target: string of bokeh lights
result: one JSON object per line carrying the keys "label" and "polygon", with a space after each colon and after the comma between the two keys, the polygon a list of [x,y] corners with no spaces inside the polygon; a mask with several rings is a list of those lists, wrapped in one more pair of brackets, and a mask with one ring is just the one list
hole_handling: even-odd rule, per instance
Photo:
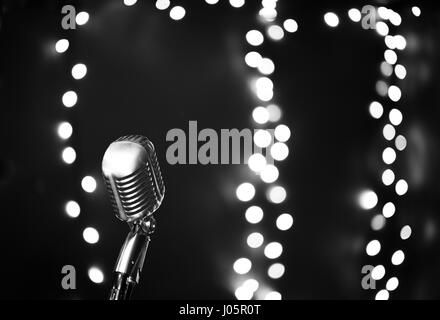
{"label": "string of bokeh lights", "polygon": [[[379,36],[383,37],[386,47],[384,54],[384,60],[380,66],[381,73],[385,78],[378,81],[376,85],[376,90],[381,99],[390,101],[393,106],[388,113],[388,118],[383,128],[382,134],[385,139],[386,146],[382,153],[382,159],[386,167],[381,176],[381,181],[384,186],[389,188],[394,186],[395,195],[401,197],[407,194],[409,186],[405,179],[397,179],[395,173],[391,167],[397,160],[397,151],[401,152],[406,149],[407,143],[405,136],[397,133],[403,121],[403,114],[394,104],[401,102],[402,92],[397,85],[397,81],[403,81],[407,75],[406,67],[398,63],[399,59],[396,50],[403,51],[407,45],[406,38],[401,35],[390,35],[391,27],[398,28],[402,22],[402,16],[393,10],[382,6],[376,9],[376,24],[374,29]],[[384,229],[387,219],[391,219],[396,214],[396,205],[392,202],[388,202],[383,205],[381,214],[375,214],[371,221],[371,229],[376,232]],[[359,194],[358,202],[361,208],[369,211],[375,209],[379,203],[379,198],[373,190],[365,190]],[[375,300],[388,300],[391,292],[395,291],[399,285],[399,279],[395,277],[389,277],[384,288],[375,293]],[[367,244],[365,250],[368,257],[377,257],[381,251],[382,247],[380,240],[374,239]],[[374,100],[369,107],[371,117],[378,120],[382,118],[385,112],[383,104]],[[380,281],[384,279],[387,272],[383,264],[378,264],[372,269],[371,276],[374,281]],[[334,12],[329,12],[324,15],[324,20],[328,26],[334,28],[339,25],[339,17]],[[400,249],[393,252],[390,262],[396,267],[401,265],[405,259],[404,251]],[[361,22],[362,14],[359,9],[353,8],[348,11],[348,17],[355,23]],[[412,229],[408,224],[400,229],[400,239],[404,241],[411,237]],[[412,14],[417,17],[422,13],[419,7],[411,7]]]}
{"label": "string of bokeh lights", "polygon": [[[62,149],[61,157],[64,163],[69,166],[74,164],[77,159],[77,154],[75,149],[69,142],[74,133],[74,129],[71,123],[67,121],[63,121],[58,124],[57,132],[60,139],[64,141],[67,145]],[[83,229],[82,235],[85,242],[91,245],[98,244],[100,237],[98,230],[93,227],[89,226]],[[76,82],[84,79],[88,72],[86,64],[79,62],[71,67],[70,75]],[[62,96],[62,104],[68,109],[74,108],[78,102],[78,95],[76,91],[72,89],[65,92]],[[77,200],[68,200],[65,205],[65,211],[68,217],[73,218],[78,218],[81,213],[81,207]],[[84,192],[88,194],[94,193],[97,187],[97,181],[92,175],[85,175],[81,181],[81,186]],[[91,281],[95,283],[102,283],[104,280],[104,275],[101,269],[96,266],[91,266],[88,270],[88,275]],[[65,54],[68,50],[70,46],[69,40],[64,38],[57,41],[55,45],[55,51],[59,54]],[[89,13],[82,11],[76,14],[76,25],[80,27],[86,25],[90,18]]]}
{"label": "string of bokeh lights", "polygon": [[[249,68],[256,71],[257,76],[250,81],[252,89],[260,105],[253,110],[252,117],[255,124],[259,127],[254,136],[254,143],[259,150],[249,157],[248,166],[252,173],[258,175],[266,190],[267,201],[275,205],[281,205],[287,198],[287,192],[285,188],[277,183],[279,176],[279,170],[276,165],[267,162],[268,154],[277,162],[281,162],[287,159],[289,155],[289,149],[287,143],[292,135],[289,127],[279,123],[282,117],[282,109],[274,103],[274,82],[269,78],[275,71],[275,64],[272,59],[265,57],[259,52],[255,51],[255,47],[261,47],[266,40],[277,42],[284,38],[285,32],[294,33],[299,29],[296,21],[292,19],[285,20],[282,26],[278,23],[277,0],[263,0],[261,9],[258,13],[257,17],[261,24],[260,30],[256,29],[248,31],[245,37],[248,46],[253,48],[245,56],[244,61]],[[285,273],[285,267],[279,260],[283,252],[283,245],[276,241],[269,242],[261,232],[253,232],[248,235],[246,242],[250,252],[244,257],[237,259],[233,264],[233,269],[240,279],[235,285],[234,289],[236,298],[240,300],[249,300],[253,298],[271,300],[282,300],[282,294],[272,289],[269,284],[264,284],[264,278],[255,279],[257,275],[249,276],[254,265],[249,257],[256,250],[262,250],[266,258],[271,262],[267,270],[267,276],[273,280],[281,279]],[[236,192],[237,198],[241,201],[249,203],[253,200],[256,194],[256,187],[247,181],[237,187]],[[252,229],[263,220],[265,214],[260,206],[252,205],[245,211],[245,217]],[[286,231],[292,228],[294,220],[290,213],[281,213],[275,220],[276,227],[281,231]],[[277,124],[274,130],[270,130],[266,127],[270,124]]]}

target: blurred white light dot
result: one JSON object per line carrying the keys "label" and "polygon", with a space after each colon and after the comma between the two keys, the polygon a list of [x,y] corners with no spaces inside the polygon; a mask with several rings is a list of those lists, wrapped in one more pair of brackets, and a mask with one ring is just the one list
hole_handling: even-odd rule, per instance
{"label": "blurred white light dot", "polygon": [[260,176],[263,182],[268,183],[272,183],[276,181],[278,179],[279,175],[279,170],[273,165],[269,164],[267,165],[266,165],[264,169],[261,171]]}
{"label": "blurred white light dot", "polygon": [[386,62],[392,65],[396,64],[396,63],[398,59],[397,55],[393,50],[389,49],[385,51],[384,56]]}
{"label": "blurred white light dot", "polygon": [[71,164],[75,162],[76,158],[76,151],[71,147],[67,147],[63,150],[62,155],[62,157],[63,161],[67,164]]}
{"label": "blurred white light dot", "polygon": [[96,180],[92,177],[91,176],[87,176],[82,179],[81,185],[84,191],[88,193],[92,193],[96,190],[97,186],[97,184]]}
{"label": "blurred white light dot", "polygon": [[421,14],[421,9],[419,7],[415,6],[413,7],[412,8],[412,12],[414,16],[419,17]]}
{"label": "blurred white light dot", "polygon": [[93,267],[88,270],[88,275],[91,281],[98,284],[103,282],[104,281],[104,277],[103,273],[100,269],[96,267]]}
{"label": "blurred white light dot", "polygon": [[242,287],[238,287],[235,291],[235,295],[238,301],[239,300],[251,300],[253,296],[253,291],[248,288],[244,286],[240,286]]}
{"label": "blurred white light dot", "polygon": [[72,218],[77,218],[80,214],[81,210],[79,204],[75,201],[68,201],[65,206],[65,210],[67,215]]}
{"label": "blurred white light dot", "polygon": [[288,126],[284,125],[278,125],[275,129],[275,130],[274,134],[276,139],[280,142],[286,142],[290,139],[291,133],[291,132]]}
{"label": "blurred white light dot", "polygon": [[61,53],[63,53],[68,50],[69,46],[69,41],[66,39],[61,39],[56,42],[55,47],[56,52]]}
{"label": "blurred white light dot", "polygon": [[273,73],[275,70],[275,65],[271,59],[267,58],[263,58],[260,62],[258,69],[261,73],[265,75],[269,75]]}
{"label": "blurred white light dot", "polygon": [[384,216],[379,214],[374,216],[371,221],[371,228],[375,231],[379,231],[381,230],[385,227],[386,221],[387,220],[383,217]]}
{"label": "blurred white light dot", "polygon": [[262,33],[260,31],[256,30],[252,30],[248,32],[247,31],[246,38],[247,42],[251,45],[253,46],[257,46],[261,45],[264,41],[264,37]]}
{"label": "blurred white light dot", "polygon": [[390,11],[385,7],[382,6],[377,9],[377,12],[380,18],[382,18],[384,20],[388,20],[389,18],[389,13]]}
{"label": "blurred white light dot", "polygon": [[405,37],[404,37],[401,35],[398,35],[394,36],[395,45],[398,50],[404,50],[406,48],[407,44]]}
{"label": "blurred white light dot", "polygon": [[349,18],[354,22],[358,22],[361,21],[362,16],[360,11],[358,9],[354,8],[353,8],[349,10],[348,13]]}
{"label": "blurred white light dot", "polygon": [[384,162],[385,163],[389,165],[393,164],[395,161],[397,156],[395,150],[389,147],[383,151],[382,158]]}
{"label": "blurred white light dot", "polygon": [[393,183],[395,179],[395,175],[393,171],[390,169],[388,169],[384,171],[382,175],[382,181],[385,186],[389,186]]}
{"label": "blurred white light dot", "polygon": [[220,1],[218,0],[205,0],[205,2],[212,5],[217,3]]}
{"label": "blurred white light dot", "polygon": [[257,130],[254,135],[254,141],[257,146],[261,148],[267,148],[272,142],[272,136],[270,132],[266,130]]}
{"label": "blurred white light dot", "polygon": [[385,81],[381,80],[378,80],[376,84],[376,90],[378,94],[382,97],[385,97],[387,95],[388,91],[388,85]]}
{"label": "blurred white light dot", "polygon": [[179,20],[183,19],[186,13],[185,9],[183,7],[179,6],[176,6],[171,9],[169,14],[171,19],[178,21]]}
{"label": "blurred white light dot", "polygon": [[281,119],[282,113],[280,107],[276,105],[272,104],[266,107],[269,113],[269,121],[273,122],[277,122]]}
{"label": "blurred white light dot", "polygon": [[252,264],[250,260],[246,258],[241,258],[237,260],[236,260],[233,265],[233,268],[236,273],[241,275],[246,274],[251,270],[252,266]]}
{"label": "blurred white light dot", "polygon": [[389,33],[389,29],[388,25],[384,22],[382,21],[380,21],[376,23],[376,31],[379,35],[384,36],[388,35]]}
{"label": "blurred white light dot", "polygon": [[89,15],[88,13],[83,11],[83,12],[78,13],[76,16],[76,23],[79,25],[83,25],[87,23],[89,19]]}
{"label": "blurred white light dot", "polygon": [[281,300],[282,298],[281,294],[279,292],[273,291],[268,293],[267,293],[264,298],[264,300]]}
{"label": "blurred white light dot", "polygon": [[298,29],[298,23],[293,19],[286,19],[283,24],[284,28],[287,32],[292,33],[296,32]]}
{"label": "blurred white light dot", "polygon": [[392,24],[396,26],[399,26],[401,24],[402,20],[401,16],[397,12],[390,10],[390,14],[389,19]]}
{"label": "blurred white light dot", "polygon": [[375,300],[380,301],[384,301],[389,299],[389,292],[386,290],[381,290],[376,294],[375,299]]}
{"label": "blurred white light dot", "polygon": [[376,101],[375,101],[371,103],[369,107],[369,111],[371,116],[376,119],[380,119],[382,116],[384,111],[383,108],[382,104]]}
{"label": "blurred white light dot", "polygon": [[137,0],[124,0],[124,4],[127,6],[134,6],[132,5],[136,4]]}
{"label": "blurred white light dot", "polygon": [[392,264],[396,266],[400,265],[404,262],[405,258],[405,255],[403,251],[401,250],[397,250],[392,256],[391,260]]}
{"label": "blurred white light dot", "polygon": [[285,271],[285,267],[283,264],[279,263],[275,263],[270,266],[268,270],[268,276],[273,279],[279,279],[284,275]]}
{"label": "blurred white light dot", "polygon": [[285,213],[287,214],[282,214],[277,218],[276,223],[277,228],[282,231],[286,231],[290,229],[293,225],[294,219],[293,221],[293,217],[289,214]]}
{"label": "blurred white light dot", "polygon": [[266,167],[267,163],[266,159],[262,154],[258,153],[251,155],[248,161],[248,165],[251,170],[258,173],[260,172]]}
{"label": "blurred white light dot", "polygon": [[282,39],[284,36],[284,32],[283,28],[277,25],[271,25],[267,30],[268,36],[272,39],[277,41]]}
{"label": "blurred white light dot", "polygon": [[391,76],[393,72],[393,68],[389,63],[384,61],[383,63],[382,61],[380,68],[383,75],[387,77]]}
{"label": "blurred white light dot", "polygon": [[390,202],[386,204],[385,204],[383,208],[382,213],[385,218],[392,218],[390,217],[394,216],[396,209],[394,204]]}
{"label": "blurred white light dot", "polygon": [[255,84],[256,90],[256,94],[259,99],[263,101],[268,101],[272,99],[273,97],[273,88],[274,86],[272,80],[266,77],[261,77],[256,80]]}
{"label": "blurred white light dot", "polygon": [[257,232],[250,234],[247,239],[247,243],[249,247],[254,249],[258,248],[262,246],[264,242],[264,238],[262,234]]}
{"label": "blurred white light dot", "polygon": [[266,247],[264,249],[264,255],[269,259],[276,259],[280,257],[283,251],[283,248],[281,244],[277,242],[273,242],[266,245]]}
{"label": "blurred white light dot", "polygon": [[268,7],[264,7],[259,11],[259,15],[260,17],[268,22],[270,22],[274,21],[277,16],[277,12],[275,8]]}
{"label": "blurred white light dot", "polygon": [[73,78],[77,80],[79,80],[85,77],[87,73],[87,68],[85,64],[79,63],[80,64],[76,64],[72,69],[71,73]]}
{"label": "blurred white light dot", "polygon": [[264,215],[263,211],[260,207],[256,206],[251,206],[253,207],[249,207],[246,212],[245,215],[247,221],[252,224],[256,224],[262,221]]}
{"label": "blurred white light dot", "polygon": [[276,204],[279,204],[285,201],[287,194],[286,190],[282,187],[281,186],[278,186],[274,187],[269,190],[268,197],[270,201]]}
{"label": "blurred white light dot", "polygon": [[260,106],[260,107],[255,108],[252,114],[254,121],[259,124],[264,124],[268,122],[269,120],[269,113],[267,109],[265,108]]}
{"label": "blurred white light dot", "polygon": [[366,191],[361,192],[358,198],[358,202],[361,208],[365,210],[370,210],[377,206],[378,201],[378,197],[376,193],[374,191],[368,190]]}
{"label": "blurred white light dot", "polygon": [[96,244],[99,240],[99,235],[98,231],[95,228],[89,227],[83,230],[83,237],[86,242],[90,244]]}
{"label": "blurred white light dot", "polygon": [[170,5],[170,1],[168,0],[158,0],[155,5],[158,10],[164,10],[168,9]]}
{"label": "blurred white light dot", "polygon": [[384,40],[387,47],[392,50],[396,49],[395,41],[393,36],[389,35],[387,35]]}
{"label": "blurred white light dot", "polygon": [[262,0],[261,3],[263,7],[268,8],[272,8],[272,9],[276,8],[277,2],[279,0]]}
{"label": "blurred white light dot", "polygon": [[245,61],[248,66],[252,68],[256,68],[259,66],[262,59],[262,57],[258,52],[252,51],[245,55]]}
{"label": "blurred white light dot", "polygon": [[239,200],[243,202],[247,202],[253,199],[255,195],[255,188],[252,184],[248,183],[243,183],[238,187],[236,191],[236,195]]}
{"label": "blurred white light dot", "polygon": [[242,7],[245,3],[245,0],[229,0],[230,3],[232,7],[238,8]]}
{"label": "blurred white light dot", "polygon": [[408,191],[408,184],[405,180],[401,179],[403,180],[399,180],[396,184],[396,188],[395,186],[396,193],[400,196],[401,196],[405,195]]}
{"label": "blurred white light dot", "polygon": [[412,231],[411,227],[407,225],[405,226],[401,229],[400,236],[402,240],[407,240],[411,237]]}
{"label": "blurred white light dot", "polygon": [[403,116],[400,110],[396,109],[392,109],[389,114],[389,119],[391,123],[395,126],[399,126],[402,122],[403,120]]}
{"label": "blurred white light dot", "polygon": [[402,65],[398,64],[399,65],[396,65],[394,70],[397,77],[398,78],[402,80],[405,79],[405,78],[407,74],[406,68]]}
{"label": "blurred white light dot", "polygon": [[396,134],[396,130],[395,129],[392,125],[388,124],[384,126],[383,133],[384,138],[389,141],[393,140]]}
{"label": "blurred white light dot", "polygon": [[369,242],[366,248],[366,252],[368,256],[375,256],[379,253],[381,249],[381,245],[379,241],[377,240],[373,240]]}
{"label": "blurred white light dot", "polygon": [[336,28],[339,24],[339,18],[336,14],[332,12],[329,12],[324,15],[324,20],[327,25],[334,28],[335,26]]}
{"label": "blurred white light dot", "polygon": [[393,291],[397,289],[399,285],[399,281],[398,278],[394,277],[388,280],[386,284],[386,289],[389,291]]}
{"label": "blurred white light dot", "polygon": [[271,155],[274,160],[279,161],[283,161],[288,157],[289,153],[289,149],[286,144],[279,142],[278,142],[274,144],[273,145],[270,150]]}
{"label": "blurred white light dot", "polygon": [[253,279],[248,279],[243,283],[242,287],[246,288],[253,292],[256,292],[258,290],[259,286],[259,282],[257,280]]}
{"label": "blurred white light dot", "polygon": [[255,82],[255,86],[257,90],[258,91],[273,90],[274,86],[272,80],[267,77],[259,77]]}
{"label": "blurred white light dot", "polygon": [[400,88],[396,86],[393,85],[389,87],[388,92],[389,98],[394,102],[398,102],[401,98],[402,94]]}
{"label": "blurred white light dot", "polygon": [[372,278],[377,281],[382,279],[385,275],[385,269],[383,265],[379,265],[375,267],[374,268],[371,273]]}
{"label": "blurred white light dot", "polygon": [[75,91],[68,91],[63,95],[62,100],[62,101],[65,107],[70,108],[76,105],[77,101],[78,101],[78,97]]}
{"label": "blurred white light dot", "polygon": [[72,136],[73,132],[73,128],[71,124],[67,122],[63,122],[59,124],[57,132],[58,132],[58,135],[61,139],[66,140],[70,138]]}
{"label": "blurred white light dot", "polygon": [[401,135],[399,135],[396,139],[395,141],[396,149],[400,151],[406,150],[405,149],[407,145],[407,141],[405,137]]}

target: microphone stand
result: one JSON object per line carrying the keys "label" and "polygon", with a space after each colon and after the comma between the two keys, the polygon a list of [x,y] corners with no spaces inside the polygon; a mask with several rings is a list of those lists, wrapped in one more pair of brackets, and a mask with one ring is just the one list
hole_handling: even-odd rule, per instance
{"label": "microphone stand", "polygon": [[151,236],[154,232],[156,225],[155,219],[152,217],[147,217],[147,218],[138,222],[130,224],[130,231],[121,249],[114,271],[114,281],[110,293],[109,300],[129,300],[134,288],[139,282],[141,273]]}

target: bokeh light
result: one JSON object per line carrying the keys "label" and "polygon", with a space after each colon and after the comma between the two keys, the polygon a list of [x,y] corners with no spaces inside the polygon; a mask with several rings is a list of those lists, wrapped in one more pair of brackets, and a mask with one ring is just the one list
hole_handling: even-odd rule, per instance
{"label": "bokeh light", "polygon": [[68,201],[65,206],[65,211],[68,216],[72,218],[77,218],[80,214],[81,210],[79,204],[75,201]]}
{"label": "bokeh light", "polygon": [[83,234],[83,238],[87,243],[92,244],[96,244],[99,240],[99,235],[98,231],[94,228],[90,227],[88,227],[84,229]]}
{"label": "bokeh light", "polygon": [[236,273],[242,275],[246,274],[251,270],[252,266],[252,264],[250,260],[246,258],[240,258],[235,261],[233,265],[233,268]]}
{"label": "bokeh light", "polygon": [[87,176],[82,179],[81,185],[84,191],[88,193],[92,193],[96,190],[97,186],[97,184],[96,180],[92,177],[91,176]]}
{"label": "bokeh light", "polygon": [[288,230],[293,226],[294,220],[292,216],[289,214],[286,213],[282,214],[277,218],[276,223],[277,228],[282,231],[286,231]]}
{"label": "bokeh light", "polygon": [[260,207],[256,206],[251,206],[246,210],[245,217],[248,222],[252,224],[257,224],[262,221],[264,214],[263,210]]}
{"label": "bokeh light", "polygon": [[378,198],[377,194],[373,191],[369,190],[364,190],[366,191],[361,192],[358,197],[358,203],[361,208],[365,210],[370,210],[376,207],[376,206],[378,202]]}

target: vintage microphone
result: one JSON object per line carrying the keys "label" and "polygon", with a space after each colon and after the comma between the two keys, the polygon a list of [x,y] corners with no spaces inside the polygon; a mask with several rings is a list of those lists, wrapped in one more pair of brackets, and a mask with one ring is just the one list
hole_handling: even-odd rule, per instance
{"label": "vintage microphone", "polygon": [[114,271],[114,280],[109,299],[114,300],[129,300],[135,285],[139,283],[140,275],[144,262],[150,238],[156,227],[155,219],[152,215],[160,206],[164,198],[165,188],[157,158],[153,144],[144,136],[131,135],[122,137],[110,144],[103,157],[102,166],[103,174],[117,218],[128,223],[130,227],[130,231],[121,249]]}

